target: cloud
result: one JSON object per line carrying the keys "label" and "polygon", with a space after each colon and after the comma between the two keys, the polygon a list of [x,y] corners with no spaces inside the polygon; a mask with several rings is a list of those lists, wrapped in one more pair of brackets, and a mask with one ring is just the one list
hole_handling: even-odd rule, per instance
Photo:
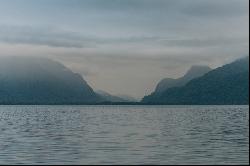
{"label": "cloud", "polygon": [[0,42],[4,43],[15,44],[21,44],[40,45],[44,45],[52,47],[66,47],[70,48],[72,47],[77,48],[90,47],[94,46],[94,41],[88,37],[82,36],[77,33],[69,31],[67,31],[52,27],[43,27],[21,26],[15,26],[1,25],[0,28]]}
{"label": "cloud", "polygon": [[78,32],[69,31],[54,27],[47,27],[25,26],[20,26],[0,25],[0,42],[4,43],[13,44],[22,44],[37,45],[53,47],[77,48],[90,48],[95,47],[99,45],[106,44],[129,43],[142,42],[153,41],[158,39],[158,37],[142,37],[144,36],[136,37],[137,36],[129,37],[117,37],[109,38],[90,36],[85,36]]}
{"label": "cloud", "polygon": [[243,0],[196,0],[190,0],[186,6],[182,8],[182,13],[186,15],[198,17],[209,17],[213,18],[224,17],[229,17],[245,15],[248,13],[248,7],[249,1]]}
{"label": "cloud", "polygon": [[225,45],[248,43],[248,37],[228,37],[223,36],[199,38],[189,37],[179,37],[173,38],[161,36],[147,36],[115,37],[111,38],[103,37],[85,36],[78,32],[75,32],[63,30],[54,27],[52,28],[31,27],[25,26],[6,26],[1,25],[0,28],[0,42],[4,43],[15,44],[22,44],[39,45],[53,47],[78,48],[95,48],[102,45],[118,45],[122,44],[133,45],[137,44],[144,45],[152,45],[157,46],[161,45],[171,47],[207,47]]}
{"label": "cloud", "polygon": [[166,46],[185,47],[193,47],[197,48],[198,47],[213,47],[224,46],[237,45],[248,44],[248,38],[246,37],[243,38],[239,37],[221,37],[217,36],[219,37],[209,38],[197,38],[171,39],[159,39],[159,42],[164,45]]}

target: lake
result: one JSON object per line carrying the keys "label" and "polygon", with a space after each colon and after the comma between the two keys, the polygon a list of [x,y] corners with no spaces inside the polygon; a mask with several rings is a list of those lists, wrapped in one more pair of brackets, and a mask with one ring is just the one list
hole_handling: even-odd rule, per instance
{"label": "lake", "polygon": [[0,164],[249,164],[249,106],[0,106]]}

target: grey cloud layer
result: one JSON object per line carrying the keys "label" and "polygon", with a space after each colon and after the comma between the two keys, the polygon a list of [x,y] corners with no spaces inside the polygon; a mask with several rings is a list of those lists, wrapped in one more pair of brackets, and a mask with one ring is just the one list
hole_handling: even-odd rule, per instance
{"label": "grey cloud layer", "polygon": [[222,45],[239,44],[247,44],[249,38],[245,37],[229,37],[203,38],[181,38],[183,37],[177,38],[172,38],[153,36],[125,37],[109,38],[105,38],[85,36],[75,32],[65,31],[59,29],[49,28],[38,28],[23,26],[22,27],[18,26],[0,26],[0,42],[14,44],[23,44],[40,45],[44,45],[52,47],[72,47],[76,48],[93,47],[97,47],[98,45],[107,44],[135,44],[135,43],[160,45],[168,46],[183,47],[206,47]]}
{"label": "grey cloud layer", "polygon": [[[73,47],[80,48],[85,46],[89,46],[91,44],[91,40],[90,40],[86,37],[79,36],[78,34],[74,33],[51,28],[32,27],[24,26],[0,26],[0,42],[10,43],[17,44],[22,44],[41,45],[45,45],[53,47]],[[89,42],[84,42],[87,41]]]}

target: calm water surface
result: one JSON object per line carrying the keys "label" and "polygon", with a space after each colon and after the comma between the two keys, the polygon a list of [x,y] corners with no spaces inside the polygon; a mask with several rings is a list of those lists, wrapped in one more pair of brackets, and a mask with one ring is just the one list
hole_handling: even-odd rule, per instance
{"label": "calm water surface", "polygon": [[249,164],[249,106],[0,106],[0,164]]}

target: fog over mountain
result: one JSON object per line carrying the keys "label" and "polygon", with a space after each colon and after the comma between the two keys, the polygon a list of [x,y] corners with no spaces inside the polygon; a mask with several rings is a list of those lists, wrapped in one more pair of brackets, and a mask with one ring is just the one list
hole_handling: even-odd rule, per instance
{"label": "fog over mountain", "polygon": [[68,104],[87,103],[91,103],[100,102],[101,98],[98,96],[82,77],[80,74],[74,73],[63,65],[62,64],[52,60],[44,58],[22,57],[0,57],[0,104]]}
{"label": "fog over mountain", "polygon": [[[0,57],[0,104],[92,104],[106,102],[128,102],[136,102],[134,99],[125,95],[112,95],[104,91],[94,91],[82,77],[81,75],[73,72],[62,64],[53,60],[45,58],[23,57]],[[143,98],[142,103],[147,104],[249,104],[249,57],[246,57],[212,70],[208,67],[204,66],[194,66],[182,77],[178,79],[172,79],[171,82],[161,82],[157,87],[155,92],[150,95]]]}
{"label": "fog over mountain", "polygon": [[111,94],[125,94],[140,99],[154,91],[157,84],[162,78],[180,78],[190,66],[199,65],[215,68],[231,62],[249,53],[249,0],[0,0],[0,56],[29,56],[53,59],[63,64],[76,73],[82,75],[92,88],[105,90]]}

